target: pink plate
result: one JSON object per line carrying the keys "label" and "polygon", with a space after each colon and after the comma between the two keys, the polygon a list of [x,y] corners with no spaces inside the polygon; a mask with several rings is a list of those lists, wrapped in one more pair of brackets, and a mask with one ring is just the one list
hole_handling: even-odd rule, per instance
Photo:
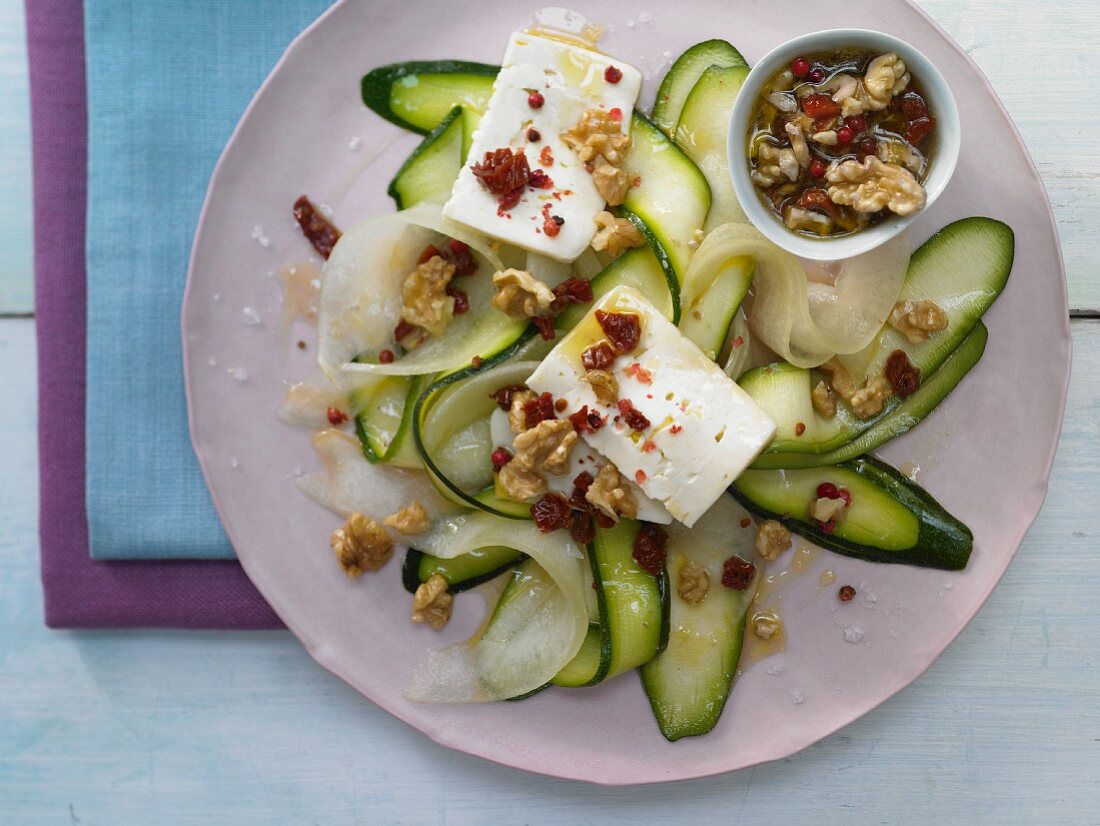
{"label": "pink plate", "polygon": [[[1069,372],[1067,301],[1058,241],[1042,184],[1009,119],[978,69],[930,20],[904,0],[824,0],[799,6],[798,15],[744,0],[704,0],[688,5],[658,0],[644,14],[606,0],[579,3],[576,10],[608,27],[604,48],[646,72],[645,105],[670,58],[699,40],[723,36],[752,62],[780,41],[813,30],[845,25],[879,29],[905,38],[936,62],[954,88],[962,115],[964,140],[957,172],[946,193],[914,227],[915,242],[956,218],[982,214],[1004,220],[1017,232],[1016,264],[1006,291],[987,315],[990,343],[982,361],[934,416],[882,452],[889,462],[920,464],[922,484],[974,530],[976,549],[966,572],[953,573],[867,563],[822,553],[806,573],[785,577],[780,591],[789,640],[786,651],[747,666],[714,733],[669,744],[656,729],[638,679],[631,674],[588,690],[549,690],[523,702],[473,706],[413,705],[401,693],[423,650],[470,635],[484,606],[478,596],[461,597],[454,622],[441,634],[411,624],[396,561],[378,575],[349,582],[334,562],[326,540],[339,520],[296,491],[294,474],[317,466],[306,434],[283,426],[274,418],[287,382],[308,376],[315,351],[312,330],[295,330],[308,350],[276,344],[280,289],[273,272],[310,254],[289,213],[292,202],[303,192],[331,206],[338,226],[393,207],[385,193],[387,182],[417,140],[362,107],[359,77],[375,65],[411,59],[455,58],[496,63],[510,31],[527,23],[540,2],[483,0],[472,15],[468,4],[422,0],[338,3],[293,43],[243,116],[213,176],[194,246],[182,324],[192,438],[223,523],[249,576],[315,659],[374,702],[446,746],[529,771],[608,784],[632,784],[706,776],[788,756],[865,714],[918,677],[973,617],[1002,575],[1041,505],[1060,428]],[[858,600],[842,607],[834,593],[843,582],[858,588]],[[837,573],[836,585],[821,589],[818,575],[829,567]]]}

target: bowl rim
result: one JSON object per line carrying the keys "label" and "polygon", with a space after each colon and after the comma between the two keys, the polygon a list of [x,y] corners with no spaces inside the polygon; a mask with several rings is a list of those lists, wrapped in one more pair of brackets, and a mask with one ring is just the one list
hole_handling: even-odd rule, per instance
{"label": "bowl rim", "polygon": [[[810,32],[780,43],[765,54],[749,71],[731,110],[727,140],[728,166],[735,194],[750,222],[770,241],[799,257],[815,260],[838,260],[870,251],[899,234],[928,209],[946,188],[955,171],[961,146],[961,124],[954,93],[937,66],[918,49],[896,36],[870,29],[838,28]],[[936,116],[939,145],[925,181],[926,201],[924,208],[908,216],[894,216],[870,228],[835,238],[814,239],[791,232],[762,204],[750,178],[745,156],[744,137],[755,100],[764,81],[799,52],[837,48],[845,44],[897,52],[917,76]]]}

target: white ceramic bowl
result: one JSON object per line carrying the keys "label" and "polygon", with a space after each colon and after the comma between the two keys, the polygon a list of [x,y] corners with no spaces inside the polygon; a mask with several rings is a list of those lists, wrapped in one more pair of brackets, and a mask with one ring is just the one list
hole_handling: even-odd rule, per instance
{"label": "white ceramic bowl", "polygon": [[837,260],[857,255],[879,246],[906,228],[921,212],[905,217],[895,216],[853,234],[831,238],[814,238],[791,232],[761,200],[751,179],[747,153],[747,136],[752,110],[764,84],[799,55],[843,49],[861,49],[878,53],[895,52],[903,59],[925,95],[929,108],[936,120],[937,146],[924,183],[927,199],[924,209],[928,209],[946,187],[956,167],[961,141],[959,114],[953,94],[937,67],[918,50],[901,40],[880,32],[857,29],[832,29],[807,34],[783,43],[764,56],[748,74],[732,109],[729,136],[730,169],[735,192],[749,220],[772,242],[800,257],[819,260]]}

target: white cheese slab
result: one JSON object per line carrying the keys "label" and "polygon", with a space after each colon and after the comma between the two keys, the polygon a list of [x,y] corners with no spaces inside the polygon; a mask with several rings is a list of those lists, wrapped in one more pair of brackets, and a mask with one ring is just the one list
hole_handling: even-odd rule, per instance
{"label": "white cheese slab", "polygon": [[[619,286],[599,300],[581,322],[558,343],[528,380],[528,387],[567,401],[567,415],[585,405],[607,416],[607,425],[581,437],[611,461],[649,497],[663,504],[675,519],[690,527],[699,519],[772,440],[777,424],[730,378],[635,289]],[[617,357],[611,369],[618,382],[620,399],[629,399],[651,424],[641,432],[632,430],[620,416],[618,408],[600,404],[585,377],[580,355],[590,346],[606,338],[596,318],[596,310],[637,314],[641,317],[642,335],[635,352]]]}
{"label": "white cheese slab", "polygon": [[[472,139],[470,152],[442,212],[446,217],[492,237],[560,261],[573,261],[586,249],[595,231],[594,218],[606,205],[577,155],[561,141],[560,134],[574,126],[587,109],[620,110],[624,133],[629,133],[631,113],[642,83],[639,70],[594,50],[562,40],[518,32],[512,34],[486,111]],[[548,190],[527,187],[519,203],[508,211],[500,211],[497,197],[490,193],[473,174],[471,165],[483,159],[485,154],[503,148],[524,149],[531,170],[542,169],[554,183]],[[564,219],[557,236],[550,237],[542,230],[548,215]],[[605,72],[612,64],[623,73],[618,83],[607,82]],[[541,92],[544,102],[541,108],[532,108],[527,100],[531,91]],[[526,135],[531,127],[540,134],[540,141],[529,142]],[[553,162],[545,165],[540,158],[544,148],[548,148]]]}

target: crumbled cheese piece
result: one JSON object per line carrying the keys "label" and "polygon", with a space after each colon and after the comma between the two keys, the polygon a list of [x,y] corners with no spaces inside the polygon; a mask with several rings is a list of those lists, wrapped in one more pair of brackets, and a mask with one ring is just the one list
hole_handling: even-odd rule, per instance
{"label": "crumbled cheese piece", "polygon": [[834,522],[843,519],[848,506],[846,500],[842,498],[836,498],[820,497],[815,500],[810,508],[810,516],[819,522],[824,523]]}

